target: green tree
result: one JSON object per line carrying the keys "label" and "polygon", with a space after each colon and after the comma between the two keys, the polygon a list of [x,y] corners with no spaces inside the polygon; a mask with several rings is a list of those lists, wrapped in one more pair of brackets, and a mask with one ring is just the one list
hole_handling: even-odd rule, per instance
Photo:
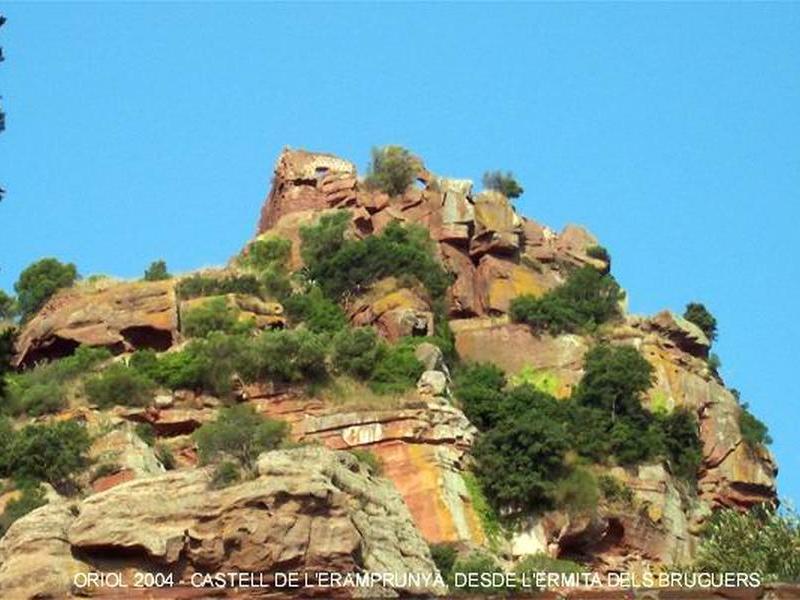
{"label": "green tree", "polygon": [[748,403],[744,402],[741,406],[741,410],[739,414],[739,426],[742,438],[750,448],[771,444],[773,440],[769,434],[767,425],[750,412]]}
{"label": "green tree", "polygon": [[4,320],[13,320],[17,314],[17,306],[16,299],[0,289],[0,323]]}
{"label": "green tree", "polygon": [[153,398],[156,385],[151,379],[136,369],[120,363],[114,363],[101,373],[90,378],[86,381],[84,387],[89,400],[101,408],[109,408],[115,406],[147,406]]}
{"label": "green tree", "polygon": [[340,371],[365,380],[371,377],[385,350],[373,328],[350,328],[341,330],[333,339],[333,365]]}
{"label": "green tree", "polygon": [[406,149],[399,146],[390,145],[377,148],[373,148],[371,154],[371,161],[368,167],[365,183],[369,188],[378,189],[392,196],[401,195],[411,186],[421,168],[421,162]]}
{"label": "green tree", "polygon": [[19,310],[23,319],[26,320],[35,314],[50,298],[55,292],[62,288],[70,287],[78,277],[77,269],[73,263],[64,264],[54,258],[44,258],[32,264],[23,270],[14,286],[17,295]]}
{"label": "green tree", "polygon": [[144,276],[144,281],[158,281],[168,279],[172,277],[168,271],[166,262],[163,260],[158,260],[151,263],[145,271]]}
{"label": "green tree", "polygon": [[692,302],[687,305],[683,317],[696,325],[697,325],[712,342],[717,339],[717,323],[716,319],[703,303]]}
{"label": "green tree", "polygon": [[288,425],[284,422],[264,418],[247,405],[238,405],[222,409],[215,421],[204,425],[194,432],[194,437],[202,464],[206,464],[222,457],[236,460],[245,469],[252,470],[259,455],[263,452],[278,448],[288,436]]}
{"label": "green tree", "polygon": [[401,393],[414,387],[419,378],[424,371],[424,366],[416,357],[414,344],[401,342],[387,347],[380,355],[369,380],[369,386],[378,394],[390,394]]}
{"label": "green tree", "polygon": [[27,425],[13,436],[8,453],[8,469],[15,478],[25,480],[46,481],[58,489],[65,490],[71,489],[71,478],[88,465],[86,454],[90,444],[90,440],[85,428],[74,421],[63,421],[51,424],[39,425]]}
{"label": "green tree", "polygon": [[214,331],[231,334],[240,333],[245,333],[255,328],[255,323],[251,320],[240,320],[240,311],[229,304],[226,297],[216,297],[200,302],[200,304],[188,310],[182,315],[181,324],[182,332],[189,337],[205,337]]}
{"label": "green tree", "polygon": [[499,192],[510,199],[516,199],[524,193],[523,189],[519,184],[514,176],[512,172],[492,171],[488,171],[483,174],[482,182],[485,189],[491,190]]}
{"label": "green tree", "polygon": [[761,507],[757,507],[745,514],[728,508],[715,512],[703,533],[695,569],[707,572],[730,572],[759,573],[765,582],[800,582],[800,520],[794,511],[786,510],[782,513]]}
{"label": "green tree", "polygon": [[[6,396],[6,376],[13,371],[13,361],[15,354],[15,346],[17,333],[15,328],[7,328],[0,331],[0,400],[5,400]],[[0,407],[0,411],[5,408],[5,402]]]}

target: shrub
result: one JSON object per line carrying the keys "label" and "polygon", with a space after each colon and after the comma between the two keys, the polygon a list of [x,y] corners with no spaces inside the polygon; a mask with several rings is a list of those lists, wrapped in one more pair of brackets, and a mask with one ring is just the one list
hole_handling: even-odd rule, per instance
{"label": "shrub", "polygon": [[239,469],[235,463],[227,461],[224,461],[216,466],[212,473],[211,487],[215,489],[219,489],[227,487],[239,481],[240,479],[240,474]]}
{"label": "shrub", "polygon": [[483,174],[482,182],[485,189],[496,191],[501,193],[509,199],[515,199],[522,195],[524,191],[511,172],[489,171]]}
{"label": "shrub", "polygon": [[800,578],[800,520],[794,511],[786,510],[782,514],[762,507],[757,507],[745,514],[729,508],[715,512],[703,533],[694,569],[709,572],[735,572],[760,573],[764,582],[797,582]]}
{"label": "shrub", "polygon": [[278,267],[282,268],[286,265],[291,253],[291,241],[287,239],[275,237],[273,237],[253,241],[248,247],[242,259],[243,264],[260,271],[265,269]]}
{"label": "shrub", "polygon": [[608,251],[604,246],[598,245],[594,245],[587,248],[586,253],[589,257],[596,259],[601,260],[607,263],[611,263],[611,257]]}
{"label": "shrub", "polygon": [[170,449],[162,444],[158,444],[155,449],[155,455],[158,460],[166,470],[174,470],[177,465],[174,455]]}
{"label": "shrub", "polygon": [[683,317],[697,325],[712,342],[717,338],[717,321],[710,311],[706,308],[704,304],[695,302],[687,304]]}
{"label": "shrub", "polygon": [[344,329],[335,336],[333,342],[333,363],[336,369],[364,380],[369,379],[373,373],[385,350],[376,333],[372,328],[358,328],[354,329]]}
{"label": "shrub", "polygon": [[214,422],[205,424],[193,433],[201,462],[206,464],[222,456],[236,460],[240,465],[249,470],[253,468],[255,461],[260,453],[277,448],[282,444],[288,433],[288,427],[285,422],[268,419],[259,415],[249,405],[239,405],[228,408],[223,408]]}
{"label": "shrub", "polygon": [[208,365],[206,360],[190,345],[188,349],[182,351],[165,353],[159,357],[151,350],[144,350],[136,351],[130,358],[129,365],[159,384],[173,390],[178,389],[196,389],[202,387]]}
{"label": "shrub", "polygon": [[438,570],[442,577],[448,585],[452,585],[454,565],[458,557],[458,553],[456,549],[452,544],[446,543],[441,543],[437,544],[430,544],[429,549],[433,560]]}
{"label": "shrub", "polygon": [[241,275],[221,277],[214,277],[196,274],[180,280],[176,288],[178,297],[185,300],[198,297],[213,296],[236,293],[260,296],[263,290],[257,278],[252,275]]}
{"label": "shrub", "polygon": [[135,369],[120,363],[115,363],[99,374],[87,380],[85,384],[85,391],[90,401],[101,408],[107,408],[120,405],[125,406],[147,406],[152,399],[156,384],[148,377]]}
{"label": "shrub", "polygon": [[306,330],[285,330],[283,331],[265,331],[249,343],[245,351],[246,355],[240,370],[241,376],[249,381],[271,380],[288,383],[294,383],[306,380],[318,381],[326,377],[326,348],[322,337]]}
{"label": "shrub", "polygon": [[613,346],[606,344],[601,344],[594,347],[584,356],[584,374],[576,391],[575,398],[578,403],[606,411],[613,419],[619,416],[637,417],[643,414],[641,401],[645,392],[651,387],[653,380],[653,366],[632,346]]}
{"label": "shrub", "polygon": [[65,488],[70,482],[72,476],[87,466],[85,454],[90,444],[89,437],[84,427],[73,421],[63,421],[44,425],[27,425],[13,436],[7,452],[7,471],[17,479],[48,482],[56,488]]}
{"label": "shrub", "polygon": [[717,354],[712,352],[708,355],[707,363],[709,370],[717,374],[719,370],[722,366],[720,358]]}
{"label": "shrub", "polygon": [[741,405],[738,422],[742,438],[749,447],[754,448],[772,443],[772,439],[768,432],[768,427],[754,415],[749,410],[749,405],[745,403]]}
{"label": "shrub", "polygon": [[699,436],[699,427],[695,416],[685,409],[679,409],[669,415],[657,417],[663,436],[663,445],[673,473],[677,476],[689,481],[694,482],[702,460],[702,447]]}
{"label": "shrub", "polygon": [[414,387],[424,371],[424,365],[416,358],[414,345],[410,343],[399,343],[392,346],[387,346],[385,351],[381,353],[369,381],[370,387],[376,392],[382,394],[400,393]]}
{"label": "shrub", "polygon": [[[343,230],[335,228],[322,219],[319,225],[301,230],[304,242],[303,251],[311,280],[316,281],[327,296],[338,299],[347,293],[358,293],[372,283],[386,277],[412,277],[421,282],[434,298],[442,298],[451,280],[446,272],[434,257],[433,248],[427,230],[418,226],[405,227],[393,221],[379,235],[373,235],[361,240],[345,240]],[[329,252],[320,252],[321,247],[329,248]]]}
{"label": "shrub", "polygon": [[252,321],[243,321],[239,319],[240,312],[229,305],[225,297],[216,297],[203,302],[198,306],[186,311],[181,320],[183,333],[190,337],[205,337],[210,333],[214,331],[233,334],[238,333],[245,333],[253,329],[255,325]]}
{"label": "shrub", "polygon": [[0,535],[4,535],[7,530],[15,521],[36,509],[46,504],[45,491],[40,485],[27,485],[22,488],[22,495],[18,498],[13,499],[8,502],[3,513],[0,516]]}
{"label": "shrub", "polygon": [[[469,585],[473,582],[470,577],[465,581],[466,585],[458,587],[459,591],[480,592],[494,591],[499,592],[505,590],[504,586],[496,587],[492,585],[493,580],[487,581],[491,585],[485,586],[481,585],[484,574],[488,575],[496,573],[503,573],[503,570],[493,557],[485,553],[476,550],[466,557],[456,560],[452,570],[455,573],[479,573],[477,585]],[[498,578],[499,581],[504,578]]]}
{"label": "shrub", "polygon": [[359,463],[363,464],[372,475],[379,476],[383,473],[383,463],[379,456],[370,450],[362,449],[354,449],[349,452],[355,456]]}
{"label": "shrub", "polygon": [[606,500],[612,503],[619,503],[630,507],[634,501],[634,495],[632,490],[613,476],[604,474],[598,477],[598,486],[601,493]]}
{"label": "shrub", "polygon": [[592,473],[584,469],[576,468],[556,483],[552,495],[552,500],[556,506],[566,508],[570,514],[584,514],[595,511],[599,501],[600,493],[597,481]]}
{"label": "shrub", "polygon": [[368,167],[365,183],[369,188],[378,189],[392,196],[400,195],[412,185],[421,166],[421,162],[404,147],[390,145],[378,148],[373,148],[371,161]]}
{"label": "shrub", "polygon": [[[528,574],[529,580],[534,581],[537,573],[584,573],[589,571],[588,568],[578,563],[564,559],[553,558],[543,553],[528,555],[521,559],[516,565],[514,570],[522,580],[523,574]],[[529,588],[524,591],[530,592]]]}
{"label": "shrub", "polygon": [[15,298],[2,290],[0,290],[0,321],[7,320],[11,320],[15,318],[17,313],[17,303]]}
{"label": "shrub", "polygon": [[[6,395],[6,375],[14,371],[13,362],[15,351],[15,346],[17,334],[16,329],[12,328],[8,328],[4,330],[0,330],[0,400],[5,399]],[[6,406],[0,406],[0,410],[5,410]]]}
{"label": "shrub", "polygon": [[538,298],[528,295],[522,295],[512,300],[509,312],[512,319],[529,325],[537,331],[545,331],[555,335],[562,333],[593,329],[603,323],[618,317],[620,313],[619,304],[624,295],[614,278],[609,274],[603,274],[591,267],[586,266],[572,272],[565,283]]}
{"label": "shrub", "polygon": [[349,211],[338,211],[336,212],[322,215],[316,224],[311,226],[304,226],[300,227],[301,247],[301,256],[307,266],[317,264],[338,252],[345,243],[345,237],[351,217]]}
{"label": "shrub", "polygon": [[102,463],[96,467],[91,475],[91,481],[93,482],[100,478],[108,476],[118,472],[123,468],[117,463]]}
{"label": "shrub", "polygon": [[7,409],[14,413],[23,412],[33,415],[39,415],[60,410],[66,405],[67,385],[112,356],[107,349],[79,346],[73,355],[52,362],[39,365],[22,373],[8,376],[8,395],[10,399]]}
{"label": "shrub", "polygon": [[44,258],[32,264],[23,270],[14,286],[16,291],[19,310],[23,319],[26,320],[35,314],[50,298],[55,292],[62,288],[70,287],[78,277],[77,269],[73,263],[64,264],[54,258]]}
{"label": "shrub", "polygon": [[293,294],[284,299],[284,306],[292,321],[303,322],[309,330],[318,333],[326,332],[331,333],[339,331],[347,327],[348,323],[346,314],[337,303],[325,297],[321,290],[316,286],[312,286],[307,292],[300,294]]}
{"label": "shrub", "polygon": [[139,438],[149,446],[154,446],[156,439],[156,432],[153,426],[150,423],[142,422],[136,424],[134,431]]}
{"label": "shrub", "polygon": [[172,278],[168,271],[166,262],[163,260],[158,260],[151,263],[144,273],[144,281],[160,281]]}

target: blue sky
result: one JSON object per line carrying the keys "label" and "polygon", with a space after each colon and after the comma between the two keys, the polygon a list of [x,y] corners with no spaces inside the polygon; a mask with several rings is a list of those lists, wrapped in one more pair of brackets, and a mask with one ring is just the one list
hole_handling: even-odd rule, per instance
{"label": "blue sky", "polygon": [[414,150],[438,173],[477,179],[486,168],[513,169],[527,191],[518,204],[521,212],[556,229],[571,221],[587,225],[614,254],[614,273],[630,293],[632,310],[646,313],[700,299],[712,309],[720,323],[719,353],[725,378],[770,426],[781,468],[781,495],[800,501],[800,454],[797,441],[798,365],[800,265],[800,6],[796,4],[741,4],[285,5],[225,4],[5,4],[8,22],[0,34],[7,58],[0,71],[8,129],[0,137],[0,181],[9,191],[0,209],[0,287],[10,290],[19,271],[35,259],[52,255],[77,264],[81,272],[137,277],[152,259],[164,257],[174,272],[224,262],[252,235],[276,155],[284,145],[338,153],[364,167],[371,145],[397,142]]}

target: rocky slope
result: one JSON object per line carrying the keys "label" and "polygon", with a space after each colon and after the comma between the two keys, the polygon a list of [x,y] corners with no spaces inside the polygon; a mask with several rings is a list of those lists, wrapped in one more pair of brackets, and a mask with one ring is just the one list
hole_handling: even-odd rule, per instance
{"label": "rocky slope", "polygon": [[[425,543],[452,542],[464,548],[490,545],[475,497],[465,477],[476,430],[448,396],[449,375],[437,348],[424,344],[416,350],[426,369],[416,391],[399,404],[372,408],[309,397],[300,389],[270,385],[242,386],[239,397],[264,414],[290,421],[296,441],[315,441],[330,449],[370,449],[382,459],[386,481],[371,478],[346,456],[317,449],[276,452],[261,458],[258,479],[219,491],[208,491],[208,473],[199,467],[188,434],[215,416],[220,400],[183,390],[157,398],[145,409],[116,409],[103,415],[117,430],[105,443],[120,454],[121,470],[92,484],[94,493],[76,504],[55,501],[18,521],[0,542],[0,588],[7,597],[66,594],[65,575],[87,568],[145,567],[184,576],[195,570],[242,570],[260,572],[279,567],[429,571],[433,568]],[[569,226],[559,233],[517,214],[507,199],[497,192],[473,193],[471,181],[439,178],[420,167],[418,182],[398,198],[364,188],[352,163],[330,155],[288,150],[280,155],[258,226],[258,238],[282,237],[291,240],[291,268],[301,268],[300,228],[333,211],[349,210],[351,235],[362,237],[378,233],[394,220],[426,226],[436,243],[437,257],[453,275],[445,309],[461,360],[495,363],[512,376],[526,371],[535,385],[564,398],[582,377],[583,358],[594,340],[582,335],[536,335],[525,325],[510,322],[507,313],[511,299],[524,293],[539,296],[563,283],[570,269],[586,264],[606,272],[611,265],[587,253],[598,241],[581,227]],[[607,505],[590,517],[577,517],[556,510],[532,520],[506,540],[492,540],[492,547],[507,559],[543,551],[553,556],[580,556],[601,571],[686,563],[694,554],[698,528],[718,506],[746,509],[756,503],[776,501],[776,464],[766,449],[753,450],[743,442],[738,423],[739,404],[706,362],[710,343],[696,326],[667,311],[649,318],[630,315],[598,332],[604,341],[635,346],[655,368],[656,382],[647,397],[648,405],[666,410],[687,406],[699,419],[703,457],[697,490],[688,490],[660,463],[614,472],[633,492],[636,511]],[[187,308],[175,295],[176,279],[160,282],[86,284],[58,293],[20,334],[17,362],[21,367],[70,354],[80,344],[105,347],[120,355],[141,347],[163,351],[181,345],[181,316]],[[436,312],[424,295],[395,280],[385,280],[347,304],[347,315],[354,325],[373,325],[386,339],[433,334]],[[181,470],[167,475],[130,432],[128,423],[148,422],[175,452]],[[282,307],[229,296],[265,327],[284,326]],[[100,417],[90,408],[69,412],[92,424]],[[386,591],[390,593],[440,593],[433,588]]]}

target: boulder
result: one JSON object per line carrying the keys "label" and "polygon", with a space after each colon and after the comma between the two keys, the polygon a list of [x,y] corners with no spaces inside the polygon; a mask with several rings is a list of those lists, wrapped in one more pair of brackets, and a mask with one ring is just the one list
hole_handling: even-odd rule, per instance
{"label": "boulder", "polygon": [[446,395],[448,386],[448,377],[444,372],[435,370],[429,370],[423,372],[417,383],[417,390],[420,395],[437,397]]}
{"label": "boulder", "polygon": [[393,342],[405,336],[425,336],[432,335],[434,330],[433,314],[430,304],[422,290],[400,287],[400,283],[395,278],[388,278],[376,283],[367,293],[353,301],[348,308],[348,314],[353,325],[358,326],[374,326],[383,337]]}
{"label": "boulder", "polygon": [[[319,569],[340,572],[369,571],[436,574],[428,547],[416,531],[403,501],[388,481],[371,476],[352,455],[307,447],[268,453],[259,458],[256,478],[221,489],[211,489],[209,469],[173,472],[151,479],[131,481],[78,502],[71,509],[65,503],[43,507],[16,522],[0,542],[0,593],[6,598],[59,597],[68,596],[74,572],[113,570],[120,573],[129,586],[135,569],[173,572],[180,591],[193,572],[245,572],[296,571],[310,573]],[[410,584],[394,589],[374,589],[371,595],[442,595],[446,590],[434,583],[420,587]],[[356,597],[365,590],[339,589],[337,595]],[[313,590],[300,590],[296,597],[307,597]],[[93,593],[103,595],[102,587]]]}
{"label": "boulder", "polygon": [[475,229],[474,236],[470,242],[470,255],[475,256],[480,256],[486,253],[503,254],[512,254],[519,249],[520,243],[521,221],[506,197],[499,192],[489,191],[484,191],[474,199]]}
{"label": "boulder", "polygon": [[86,283],[58,292],[24,327],[18,340],[16,365],[29,366],[40,360],[61,358],[72,353],[78,345],[105,347],[116,353],[149,347],[161,351],[170,347],[176,339],[178,323],[177,303],[173,280],[152,282],[124,282],[104,281],[94,284]]}
{"label": "boulder", "polygon": [[684,318],[679,316],[668,310],[664,310],[650,319],[651,325],[662,334],[671,340],[682,350],[696,356],[707,357],[710,347],[710,341],[704,333],[698,326]]}

